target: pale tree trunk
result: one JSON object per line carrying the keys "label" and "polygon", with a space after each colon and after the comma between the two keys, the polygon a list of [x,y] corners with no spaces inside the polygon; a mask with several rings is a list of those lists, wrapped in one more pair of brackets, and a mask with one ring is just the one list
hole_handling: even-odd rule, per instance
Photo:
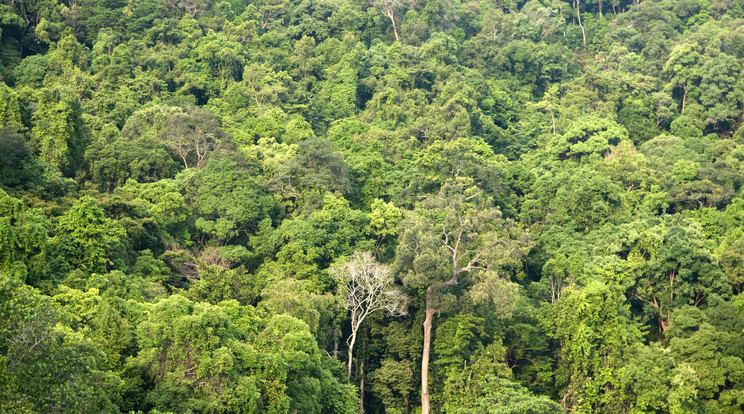
{"label": "pale tree trunk", "polygon": [[434,311],[430,306],[429,294],[427,294],[426,315],[424,323],[424,341],[422,361],[422,370],[421,374],[422,384],[421,398],[422,408],[422,414],[430,414],[430,404],[428,388],[428,375],[431,339],[431,333]]}
{"label": "pale tree trunk", "polygon": [[580,12],[580,0],[576,0],[575,2],[577,15],[578,23],[581,29],[582,33],[583,45],[585,49],[586,47],[586,41],[585,32],[581,21]]}
{"label": "pale tree trunk", "polygon": [[394,30],[394,34],[397,42],[398,41],[399,43],[399,35],[397,29],[393,12],[389,10],[387,13],[387,18],[388,16],[392,24]]}
{"label": "pale tree trunk", "polygon": [[431,339],[431,333],[433,322],[433,317],[436,309],[432,304],[435,295],[448,286],[452,286],[457,284],[457,278],[459,273],[464,270],[468,270],[472,265],[472,261],[467,268],[457,268],[455,264],[455,270],[451,279],[436,286],[427,288],[426,305],[426,315],[424,323],[424,339],[422,361],[422,379],[421,390],[422,414],[429,414],[431,409],[428,388],[428,375],[430,355]]}
{"label": "pale tree trunk", "polygon": [[601,0],[598,2],[599,8],[599,18],[602,19],[603,19],[602,8],[603,10],[603,4]]}
{"label": "pale tree trunk", "polygon": [[355,330],[352,334],[349,339],[348,347],[347,370],[348,379],[351,379],[352,364],[353,352],[353,348],[355,343],[356,337],[356,332]]}

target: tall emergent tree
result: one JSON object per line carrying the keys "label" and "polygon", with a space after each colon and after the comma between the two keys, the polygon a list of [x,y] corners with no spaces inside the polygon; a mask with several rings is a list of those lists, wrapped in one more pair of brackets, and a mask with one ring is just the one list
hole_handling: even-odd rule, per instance
{"label": "tall emergent tree", "polygon": [[[441,293],[444,289],[457,285],[461,275],[478,271],[484,272],[491,277],[497,277],[493,271],[496,264],[503,262],[505,256],[519,256],[521,241],[511,238],[510,223],[502,218],[500,210],[493,206],[493,201],[483,195],[481,190],[466,178],[458,177],[445,183],[437,195],[430,196],[422,204],[417,214],[411,214],[403,225],[404,231],[398,252],[401,270],[405,272],[404,281],[409,287],[426,290],[423,349],[421,373],[422,377],[421,393],[422,413],[429,413],[431,409],[428,386],[429,367],[433,319],[442,302]],[[500,244],[504,249],[496,249]]]}

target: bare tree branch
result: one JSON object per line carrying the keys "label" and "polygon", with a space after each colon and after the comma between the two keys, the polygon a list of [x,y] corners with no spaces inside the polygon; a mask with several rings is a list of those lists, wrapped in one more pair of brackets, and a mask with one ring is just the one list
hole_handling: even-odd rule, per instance
{"label": "bare tree branch", "polygon": [[347,374],[350,379],[353,348],[361,325],[368,315],[380,309],[394,316],[406,315],[407,297],[395,287],[392,273],[388,266],[378,263],[370,252],[356,252],[350,260],[330,269],[330,273],[336,280],[343,295],[345,295],[344,306],[351,313],[351,334],[347,340],[348,347]]}

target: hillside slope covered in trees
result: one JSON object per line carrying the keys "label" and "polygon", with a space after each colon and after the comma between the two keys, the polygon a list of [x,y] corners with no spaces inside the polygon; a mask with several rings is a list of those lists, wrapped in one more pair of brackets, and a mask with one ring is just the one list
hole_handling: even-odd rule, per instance
{"label": "hillside slope covered in trees", "polygon": [[740,0],[471,0],[0,0],[0,412],[37,413],[385,413],[738,413],[744,411],[744,316],[740,296],[744,283],[744,1]]}

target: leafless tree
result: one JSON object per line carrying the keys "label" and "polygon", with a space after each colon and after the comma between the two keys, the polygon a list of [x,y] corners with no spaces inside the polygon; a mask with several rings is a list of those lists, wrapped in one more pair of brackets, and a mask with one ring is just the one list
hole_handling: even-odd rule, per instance
{"label": "leafless tree", "polygon": [[351,312],[351,334],[347,340],[348,347],[347,374],[350,379],[351,372],[353,349],[359,329],[366,317],[378,310],[382,310],[392,315],[398,316],[406,314],[407,297],[395,287],[392,273],[389,267],[376,261],[370,252],[357,252],[352,255],[351,259],[331,268],[331,273],[338,283],[344,297],[344,307]]}

